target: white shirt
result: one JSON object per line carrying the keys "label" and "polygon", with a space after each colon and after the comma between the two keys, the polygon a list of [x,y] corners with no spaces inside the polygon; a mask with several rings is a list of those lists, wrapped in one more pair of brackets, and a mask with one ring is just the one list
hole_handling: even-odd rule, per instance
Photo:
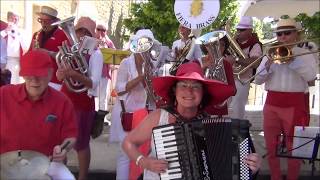
{"label": "white shirt", "polygon": [[6,64],[7,62],[7,48],[6,41],[1,35],[0,37],[0,46],[1,50],[0,59],[0,64]]}
{"label": "white shirt", "polygon": [[92,88],[88,89],[88,95],[91,96],[98,96],[98,87],[102,73],[103,61],[103,56],[100,50],[98,49],[97,51],[96,49],[90,57],[88,71],[89,69],[89,77],[92,81]]}
{"label": "white shirt", "polygon": [[[120,103],[120,99],[124,101],[125,108],[127,112],[133,112],[140,109],[145,108],[146,104],[147,95],[146,91],[141,82],[137,85],[127,93],[121,96],[118,96],[114,106],[113,107],[111,117],[111,124],[109,142],[122,142],[127,133],[123,129],[121,122],[120,114],[122,110]],[[134,55],[132,54],[121,62],[118,70],[117,77],[115,87],[116,92],[121,92],[125,91],[127,83],[138,76],[138,74],[135,63]]]}
{"label": "white shirt", "polygon": [[28,50],[30,42],[29,44],[27,41],[27,35],[20,29],[16,28],[15,27],[13,31],[5,29],[6,30],[1,31],[1,36],[3,37],[7,37],[7,55],[8,57],[12,57],[19,58],[20,56],[20,44],[21,46],[21,47],[24,52]]}
{"label": "white shirt", "polygon": [[[269,71],[266,71],[265,66],[266,61],[267,63],[267,57],[264,57],[262,61],[257,70],[257,73],[262,72],[256,76],[255,81],[256,84],[261,84],[265,83],[265,89],[274,91],[283,92],[305,92],[306,88],[308,87],[307,82],[315,79],[316,75],[317,66],[316,65],[316,60],[312,54],[306,54],[308,55],[299,56],[295,57],[291,62],[283,64],[271,64]],[[292,50],[293,54],[299,54],[304,53],[309,51],[298,47],[294,47]]]}
{"label": "white shirt", "polygon": [[[195,43],[193,54],[191,56],[190,60],[198,60],[200,63],[201,65],[201,61],[202,53],[200,47],[200,45],[196,44]],[[172,45],[172,52],[173,52],[172,56],[175,58],[176,58],[175,53],[175,48],[179,49],[179,50],[183,49],[184,45],[185,47],[186,42],[185,42],[180,39],[175,41],[174,41]]]}
{"label": "white shirt", "polygon": [[[256,57],[257,58],[262,56],[262,52],[261,47],[258,43],[256,43],[249,52],[250,47],[248,47],[244,49],[242,49],[243,53],[247,55],[248,57],[252,58]],[[248,79],[252,76],[253,70],[251,67],[250,69],[249,69],[241,75],[241,79],[243,80],[247,80]]]}
{"label": "white shirt", "polygon": [[[118,70],[116,83],[115,86],[115,90],[118,92],[122,92],[126,90],[126,86],[128,82],[138,77],[138,74],[135,63],[134,55],[132,54],[127,58],[122,61]],[[120,99],[124,100],[125,104],[126,111],[131,112],[141,108],[144,108],[146,105],[147,94],[144,87],[142,83],[140,83],[132,89],[127,93],[119,97]]]}

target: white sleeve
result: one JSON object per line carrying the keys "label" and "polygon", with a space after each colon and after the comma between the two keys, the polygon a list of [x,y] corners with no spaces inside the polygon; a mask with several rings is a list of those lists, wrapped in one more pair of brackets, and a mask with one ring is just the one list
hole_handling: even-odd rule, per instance
{"label": "white sleeve", "polygon": [[258,57],[262,56],[262,50],[260,44],[256,43],[252,48],[250,51],[250,57]]}
{"label": "white sleeve", "polygon": [[89,64],[90,79],[92,80],[92,89],[91,87],[88,91],[88,95],[91,96],[97,96],[98,94],[98,87],[102,74],[103,61],[103,57],[101,52],[100,50],[96,50],[90,57]]}
{"label": "white sleeve", "polygon": [[1,53],[0,56],[0,64],[6,64],[7,62],[7,48],[6,41],[1,35],[0,40]]}
{"label": "white sleeve", "polygon": [[272,73],[273,69],[272,71],[273,64],[271,64],[269,71],[266,70],[265,65],[268,60],[268,58],[267,57],[263,57],[262,61],[261,62],[256,71],[256,76],[254,80],[254,83],[260,85],[266,82],[269,76]]}
{"label": "white sleeve", "polygon": [[[305,54],[307,55],[299,56],[295,57],[293,61],[289,63],[288,67],[296,72],[307,82],[315,79],[316,78],[316,74],[317,68],[316,60],[312,54]],[[296,54],[308,53],[308,50],[300,48],[293,48],[293,55]]]}
{"label": "white sleeve", "polygon": [[122,61],[121,62],[117,73],[117,77],[115,87],[116,92],[122,92],[126,90],[126,85],[128,81],[129,77],[129,59],[130,61],[133,55],[132,55]]}

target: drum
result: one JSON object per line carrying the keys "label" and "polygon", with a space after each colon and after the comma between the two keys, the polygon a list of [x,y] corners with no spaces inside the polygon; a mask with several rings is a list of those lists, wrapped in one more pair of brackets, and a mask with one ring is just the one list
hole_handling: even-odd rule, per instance
{"label": "drum", "polygon": [[1,154],[0,157],[1,164],[0,177],[1,180],[10,180],[14,179],[17,180],[21,179],[28,180],[34,180],[38,179],[45,180],[49,180],[51,179],[47,174],[50,162],[49,158],[43,154],[38,152],[26,150],[19,150],[17,151],[12,151]]}

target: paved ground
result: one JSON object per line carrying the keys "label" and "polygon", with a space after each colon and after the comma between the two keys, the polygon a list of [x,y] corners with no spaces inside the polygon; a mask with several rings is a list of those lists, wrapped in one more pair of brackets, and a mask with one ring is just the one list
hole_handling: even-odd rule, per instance
{"label": "paved ground", "polygon": [[[119,152],[119,144],[109,144],[108,142],[109,130],[109,126],[105,126],[103,134],[98,138],[91,141],[92,154],[92,158],[90,166],[90,172],[89,179],[94,180],[115,179],[115,175],[116,163],[117,152]],[[256,150],[260,155],[264,155],[266,153],[263,135],[260,130],[255,130],[251,132]],[[311,178],[311,165],[307,162],[304,163],[301,170],[301,175],[300,180],[308,179],[315,179],[320,180],[320,164],[319,160],[316,164],[316,177]],[[73,151],[68,154],[68,165],[73,172],[77,175],[78,168],[78,164],[76,156],[76,153]],[[269,170],[266,159],[263,159],[261,168],[258,179],[264,180],[265,179],[269,179]],[[284,174],[286,170],[286,160],[287,159],[283,158],[281,164],[282,170]]]}

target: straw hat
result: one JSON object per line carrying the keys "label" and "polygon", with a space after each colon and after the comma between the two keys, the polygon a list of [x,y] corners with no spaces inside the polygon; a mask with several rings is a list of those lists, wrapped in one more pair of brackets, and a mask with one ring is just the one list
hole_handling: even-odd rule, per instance
{"label": "straw hat", "polygon": [[37,15],[41,14],[50,16],[54,18],[57,18],[58,12],[57,10],[51,7],[47,6],[41,6],[40,10],[41,11],[36,13]]}
{"label": "straw hat", "polygon": [[277,24],[276,27],[277,28],[273,31],[276,33],[276,32],[291,31],[297,31],[299,30],[296,22],[294,19],[280,19]]}
{"label": "straw hat", "polygon": [[210,97],[202,97],[210,99],[210,100],[207,106],[212,105],[218,104],[222,102],[234,94],[234,90],[232,86],[223,83],[219,81],[209,79],[205,79],[204,76],[203,71],[199,64],[194,62],[191,62],[180,65],[177,71],[176,76],[169,76],[157,77],[152,79],[152,85],[155,93],[162,97],[166,101],[171,101],[169,93],[170,93],[170,90],[175,83],[176,82],[182,80],[196,80],[201,82],[206,89]]}

